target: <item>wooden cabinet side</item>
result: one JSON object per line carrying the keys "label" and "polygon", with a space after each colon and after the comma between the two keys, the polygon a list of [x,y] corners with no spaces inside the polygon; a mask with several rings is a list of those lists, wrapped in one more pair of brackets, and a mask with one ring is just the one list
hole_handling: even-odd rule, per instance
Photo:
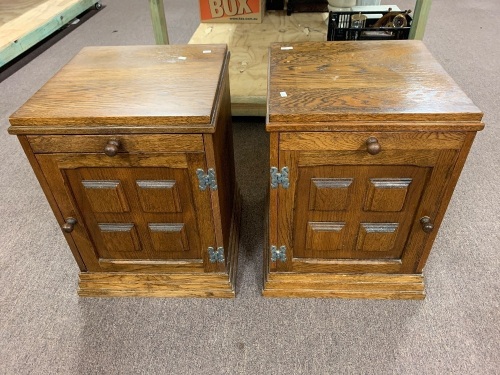
{"label": "wooden cabinet side", "polygon": [[425,265],[430,253],[439,228],[441,224],[457,183],[462,170],[476,135],[476,132],[468,132],[459,153],[444,190],[440,205],[434,217],[434,225],[435,229],[429,236],[416,266],[416,272],[421,273]]}
{"label": "wooden cabinet side", "polygon": [[[36,159],[32,149],[26,136],[19,134],[18,139],[36,176],[39,183],[55,216],[60,226],[64,225],[64,218],[57,203],[52,191],[40,166]],[[81,272],[87,271],[87,268],[84,263],[75,243],[70,235],[64,235],[68,244]]]}

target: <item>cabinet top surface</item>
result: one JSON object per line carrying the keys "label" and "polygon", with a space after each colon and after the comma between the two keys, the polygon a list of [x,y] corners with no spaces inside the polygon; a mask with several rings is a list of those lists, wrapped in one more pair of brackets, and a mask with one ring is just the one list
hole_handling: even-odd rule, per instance
{"label": "cabinet top surface", "polygon": [[268,94],[268,130],[286,130],[286,123],[302,123],[327,122],[371,121],[418,122],[440,121],[475,122],[476,128],[483,117],[481,112],[432,56],[421,41],[397,41],[316,42],[284,44],[280,43],[273,44],[270,49],[270,58]]}
{"label": "cabinet top surface", "polygon": [[10,118],[12,132],[25,125],[32,128],[54,126],[81,127],[87,125],[101,125],[159,126],[166,125],[181,128],[195,127],[199,129],[206,127],[208,132],[213,126],[213,113],[221,86],[222,71],[228,57],[226,45],[163,45],[159,46],[137,46],[87,47],[83,49],[16,112]]}

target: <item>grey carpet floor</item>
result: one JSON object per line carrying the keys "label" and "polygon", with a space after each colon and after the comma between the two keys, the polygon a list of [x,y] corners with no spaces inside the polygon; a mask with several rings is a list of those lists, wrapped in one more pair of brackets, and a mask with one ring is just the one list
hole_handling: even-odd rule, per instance
{"label": "grey carpet floor", "polygon": [[[434,1],[424,41],[433,54],[485,114],[486,128],[477,137],[425,269],[428,297],[423,301],[381,301],[318,299],[265,299],[260,296],[262,263],[264,198],[268,176],[267,156],[268,138],[261,118],[235,120],[237,177],[243,194],[243,212],[237,294],[234,300],[204,299],[79,299],[76,294],[78,270],[41,190],[16,138],[7,134],[8,117],[61,67],[85,45],[154,44],[147,2],[130,0],[102,0],[106,7],[2,82],[0,88],[0,374],[500,374],[500,354],[499,263],[500,257],[500,131],[499,127],[500,67],[500,3],[496,0],[454,1]],[[165,4],[171,44],[187,43],[198,24],[197,0],[166,0]],[[401,8],[413,8],[412,1],[397,1]]]}

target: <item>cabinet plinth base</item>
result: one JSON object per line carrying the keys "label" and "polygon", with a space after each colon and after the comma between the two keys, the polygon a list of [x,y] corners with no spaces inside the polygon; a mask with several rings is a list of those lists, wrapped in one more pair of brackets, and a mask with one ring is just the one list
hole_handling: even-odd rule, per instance
{"label": "cabinet plinth base", "polygon": [[269,273],[265,283],[263,293],[264,297],[333,298],[385,299],[416,299],[420,300],[425,298],[424,282],[422,274],[412,274],[408,275],[398,274],[301,274],[279,273]]}
{"label": "cabinet plinth base", "polygon": [[195,297],[235,298],[235,294],[227,275],[225,274],[140,274],[118,273],[80,273],[80,277],[78,295],[84,297]]}

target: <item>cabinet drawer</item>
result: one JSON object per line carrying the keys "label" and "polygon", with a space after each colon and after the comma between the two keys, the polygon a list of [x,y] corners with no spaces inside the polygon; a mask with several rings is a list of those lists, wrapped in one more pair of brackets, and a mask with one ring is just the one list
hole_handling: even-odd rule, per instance
{"label": "cabinet drawer", "polygon": [[384,133],[380,132],[284,132],[280,134],[279,146],[282,151],[292,150],[309,151],[329,150],[336,151],[358,151],[367,150],[367,142],[371,138],[379,145],[381,150],[429,150],[460,149],[465,139],[466,133],[458,132],[388,132]]}
{"label": "cabinet drawer", "polygon": [[81,135],[56,135],[44,136],[30,135],[26,137],[35,153],[104,153],[105,149],[109,141],[117,141],[116,148],[117,152],[121,153],[166,152],[187,152],[204,151],[203,140],[202,135],[194,134],[138,135],[97,135],[93,136]]}

